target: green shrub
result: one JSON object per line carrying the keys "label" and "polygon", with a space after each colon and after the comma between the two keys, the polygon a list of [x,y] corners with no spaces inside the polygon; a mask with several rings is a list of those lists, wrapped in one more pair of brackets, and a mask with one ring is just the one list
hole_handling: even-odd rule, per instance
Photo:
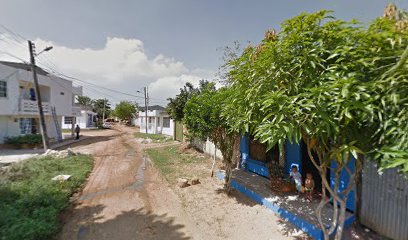
{"label": "green shrub", "polygon": [[[54,159],[50,157],[40,158],[27,160],[13,165],[6,170],[0,170],[0,240],[4,240],[23,239],[27,240],[34,239],[52,239],[60,228],[59,215],[69,204],[69,198],[74,192],[78,190],[85,181],[92,168],[93,162],[90,156],[82,155],[58,159]],[[72,176],[68,181],[60,182],[52,181],[51,178],[60,174],[67,174]]]}
{"label": "green shrub", "polygon": [[42,142],[42,136],[39,134],[28,134],[26,135],[22,135],[14,137],[7,137],[5,141],[5,143],[15,145],[28,144],[32,145],[41,144]]}

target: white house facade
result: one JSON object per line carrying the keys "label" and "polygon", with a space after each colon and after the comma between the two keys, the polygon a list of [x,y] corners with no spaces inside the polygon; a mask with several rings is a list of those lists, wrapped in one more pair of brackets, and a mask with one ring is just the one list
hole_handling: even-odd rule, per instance
{"label": "white house facade", "polygon": [[147,123],[147,132],[151,134],[162,134],[172,136],[174,136],[174,122],[165,110],[165,108],[157,105],[153,106],[149,106],[147,113],[147,122],[146,117],[145,111],[139,111],[138,118],[136,122],[140,128],[140,132],[145,133],[146,131],[146,121]]}
{"label": "white house facade", "polygon": [[[33,75],[29,64],[0,61],[0,143],[4,142],[5,138],[10,137],[27,134],[40,134],[39,116],[35,90],[34,91]],[[74,107],[74,100],[76,95],[82,95],[82,87],[74,87],[71,81],[52,75],[42,69],[37,67],[37,73],[48,135],[51,140],[58,139],[57,125],[61,126],[62,120],[62,116],[79,116],[81,112],[79,107]],[[51,107],[55,107],[56,113],[56,120],[60,124],[56,125],[51,111]]]}
{"label": "white house facade", "polygon": [[97,113],[92,111],[92,109],[88,107],[80,106],[79,106],[81,110],[80,111],[80,115],[78,116],[63,116],[62,121],[62,129],[72,129],[73,125],[75,126],[78,125],[82,129],[92,129],[97,127],[96,120],[97,122]]}

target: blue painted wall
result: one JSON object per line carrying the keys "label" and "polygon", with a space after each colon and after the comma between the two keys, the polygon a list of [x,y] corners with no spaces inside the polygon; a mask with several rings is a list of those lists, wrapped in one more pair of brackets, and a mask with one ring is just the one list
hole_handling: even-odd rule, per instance
{"label": "blue painted wall", "polygon": [[291,143],[289,142],[291,141],[286,140],[285,144],[286,160],[285,167],[285,171],[288,175],[289,174],[291,170],[291,166],[294,164],[298,167],[298,171],[301,172],[302,168],[302,152],[301,145],[295,142]]}
{"label": "blue painted wall", "polygon": [[241,136],[240,141],[240,145],[241,159],[246,161],[245,162],[245,169],[249,171],[253,172],[264,177],[270,178],[268,167],[263,162],[252,159],[249,155],[249,147],[250,143],[249,139],[249,135],[250,134],[246,133],[242,135]]}
{"label": "blue painted wall", "polygon": [[242,134],[240,138],[240,146],[241,158],[249,157],[249,134],[247,133],[243,134]]}
{"label": "blue painted wall", "polygon": [[[338,192],[340,192],[346,188],[350,180],[350,176],[349,175],[345,169],[344,168],[340,174],[340,184]],[[354,212],[355,210],[355,187],[349,194],[346,205],[347,209]],[[348,163],[348,167],[353,173],[355,170],[355,159],[352,157]],[[334,186],[334,177],[335,175],[333,170],[330,171],[330,182],[332,189]],[[333,169],[336,167],[336,162],[332,160],[331,167]]]}

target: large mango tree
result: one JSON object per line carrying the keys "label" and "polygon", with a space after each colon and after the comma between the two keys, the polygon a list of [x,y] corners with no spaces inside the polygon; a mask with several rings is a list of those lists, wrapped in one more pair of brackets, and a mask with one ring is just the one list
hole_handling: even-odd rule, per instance
{"label": "large mango tree", "polygon": [[[380,18],[373,22],[367,30],[354,21],[348,22],[337,20],[331,16],[329,11],[320,11],[312,14],[302,14],[283,23],[279,34],[268,30],[262,42],[256,47],[249,46],[241,56],[230,61],[230,70],[228,77],[230,93],[221,114],[232,130],[249,132],[262,142],[267,143],[271,148],[277,144],[282,145],[287,140],[298,142],[302,140],[306,143],[309,157],[319,172],[322,180],[324,196],[316,212],[326,240],[336,230],[335,239],[341,239],[345,219],[347,196],[352,189],[361,170],[364,156],[375,155],[380,163],[384,159],[392,161],[392,157],[384,158],[386,154],[400,157],[398,164],[403,165],[407,161],[406,137],[407,111],[403,110],[407,97],[405,88],[407,83],[405,50],[408,42],[407,33],[396,28],[397,19]],[[332,220],[329,226],[323,223],[320,211],[332,200],[334,208]],[[347,172],[351,180],[346,188],[340,188],[340,174],[343,170]],[[347,165],[353,156],[356,160],[356,169],[352,172]],[[330,169],[333,174],[334,184],[329,184],[326,175]],[[404,144],[393,141],[393,136],[397,136]],[[386,166],[394,166],[395,164],[386,163]]]}

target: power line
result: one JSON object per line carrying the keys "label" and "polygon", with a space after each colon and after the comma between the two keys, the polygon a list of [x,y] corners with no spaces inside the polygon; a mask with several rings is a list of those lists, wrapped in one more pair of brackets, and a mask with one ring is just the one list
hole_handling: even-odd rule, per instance
{"label": "power line", "polygon": [[21,38],[19,39],[24,42],[25,41],[28,39],[23,36],[17,33],[16,33],[2,24],[0,22],[0,27],[1,27],[11,34],[11,35],[15,36],[15,38],[18,42],[17,38]]}
{"label": "power line", "polygon": [[[39,61],[38,61],[41,65],[45,65],[48,69],[46,70],[52,70],[49,72],[51,72],[57,76],[64,78],[66,78],[79,82],[83,83],[108,91],[128,96],[141,99],[145,98],[143,96],[139,96],[114,89],[105,87],[91,83],[87,81],[61,73],[61,72],[54,69],[58,67],[52,62],[52,61],[48,59],[48,56],[43,56],[37,60],[41,60]],[[7,33],[5,33],[13,39],[4,40],[6,39],[0,39],[9,44],[17,44],[17,46],[23,47],[22,45],[26,40],[27,38],[13,31],[7,27],[0,23],[0,27],[4,29]],[[26,61],[12,54],[2,51],[6,54],[11,56],[25,63],[26,63]],[[161,101],[163,101],[162,99],[154,98],[149,97],[149,99]],[[7,40],[14,40],[14,42],[10,42]]]}
{"label": "power line", "polygon": [[23,62],[23,63],[27,63],[27,64],[29,63],[25,60],[15,55],[5,51],[1,50],[0,51],[0,52],[7,55],[17,59]]}

